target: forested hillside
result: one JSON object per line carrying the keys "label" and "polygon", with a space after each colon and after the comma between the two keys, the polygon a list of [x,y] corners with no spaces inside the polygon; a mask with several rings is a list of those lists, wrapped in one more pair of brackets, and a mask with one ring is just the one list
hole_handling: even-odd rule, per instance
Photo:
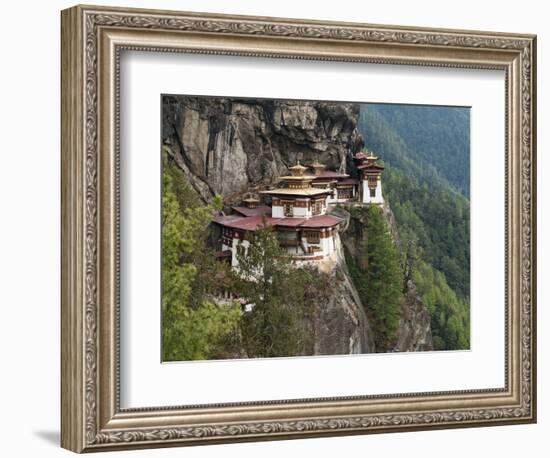
{"label": "forested hillside", "polygon": [[383,191],[397,220],[403,253],[419,292],[431,315],[434,349],[460,349],[469,348],[470,231],[469,180],[469,114],[466,108],[444,108],[370,104],[361,106],[359,129],[365,140],[366,147],[373,150],[384,159],[386,169],[383,176]]}

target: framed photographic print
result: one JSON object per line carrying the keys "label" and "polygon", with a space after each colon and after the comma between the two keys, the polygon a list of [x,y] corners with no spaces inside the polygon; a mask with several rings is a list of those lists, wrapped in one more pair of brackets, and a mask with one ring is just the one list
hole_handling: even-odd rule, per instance
{"label": "framed photographic print", "polygon": [[536,180],[536,38],[529,35],[83,6],[62,11],[62,447],[79,452],[534,422],[536,418]]}

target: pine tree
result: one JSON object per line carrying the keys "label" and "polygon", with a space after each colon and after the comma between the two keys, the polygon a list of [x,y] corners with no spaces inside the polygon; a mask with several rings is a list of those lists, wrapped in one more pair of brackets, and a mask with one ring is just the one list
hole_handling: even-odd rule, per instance
{"label": "pine tree", "polygon": [[381,209],[372,205],[368,210],[367,231],[367,242],[368,262],[365,281],[366,301],[367,312],[374,323],[376,351],[390,350],[395,340],[400,318],[400,304],[402,292],[403,273],[400,264],[400,255],[389,232],[388,226],[382,214]]}

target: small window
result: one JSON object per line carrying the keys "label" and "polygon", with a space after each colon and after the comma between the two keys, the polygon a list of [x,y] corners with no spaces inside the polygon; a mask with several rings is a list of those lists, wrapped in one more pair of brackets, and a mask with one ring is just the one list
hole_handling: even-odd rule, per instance
{"label": "small window", "polygon": [[306,236],[308,244],[318,244],[320,241],[320,232],[316,231],[308,231],[307,233],[306,231]]}
{"label": "small window", "polygon": [[315,201],[313,205],[313,215],[319,215],[322,211],[323,206],[323,202],[321,201]]}
{"label": "small window", "polygon": [[376,196],[376,189],[374,188],[369,188],[370,192],[370,197],[373,198]]}
{"label": "small window", "polygon": [[293,215],[293,208],[291,204],[290,203],[286,203],[283,205],[284,215],[284,216],[288,217],[292,217]]}

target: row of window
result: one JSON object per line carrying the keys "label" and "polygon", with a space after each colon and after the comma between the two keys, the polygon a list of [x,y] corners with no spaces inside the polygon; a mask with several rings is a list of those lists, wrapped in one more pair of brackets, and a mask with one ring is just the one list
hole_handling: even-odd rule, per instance
{"label": "row of window", "polygon": [[[295,232],[279,232],[277,235],[279,242],[286,246],[291,245],[295,245],[299,243],[299,234]],[[320,243],[320,231],[312,230],[307,230],[302,233],[302,237],[306,239],[309,244],[316,244]]]}
{"label": "row of window", "polygon": [[[314,215],[318,215],[322,214],[323,206],[323,202],[321,201],[315,201],[312,207],[312,214]],[[283,206],[283,213],[285,217],[292,217],[294,212],[293,211],[293,205],[290,203],[284,203]]]}
{"label": "row of window", "polygon": [[338,190],[338,198],[341,199],[351,199],[352,197],[352,189],[350,188],[343,188]]}

